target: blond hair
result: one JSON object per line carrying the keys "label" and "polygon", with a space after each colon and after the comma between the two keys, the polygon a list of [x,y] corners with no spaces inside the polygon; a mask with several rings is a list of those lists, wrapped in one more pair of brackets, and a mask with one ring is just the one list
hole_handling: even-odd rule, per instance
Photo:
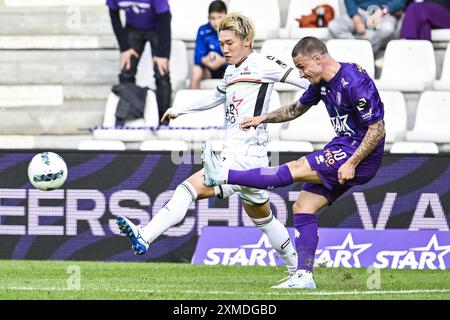
{"label": "blond hair", "polygon": [[255,28],[253,22],[249,18],[238,13],[229,13],[222,18],[219,23],[218,31],[233,31],[237,37],[243,40],[248,37],[253,41],[255,34]]}

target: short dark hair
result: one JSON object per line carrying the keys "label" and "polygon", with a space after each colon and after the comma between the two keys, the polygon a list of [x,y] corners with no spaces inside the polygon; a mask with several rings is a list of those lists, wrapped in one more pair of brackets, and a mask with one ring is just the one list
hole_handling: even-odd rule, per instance
{"label": "short dark hair", "polygon": [[328,54],[328,51],[326,46],[324,42],[314,37],[309,36],[303,38],[297,43],[293,49],[292,53],[292,57],[295,57],[300,54],[305,55],[311,55],[315,53],[318,53],[322,55],[324,54]]}
{"label": "short dark hair", "polygon": [[227,13],[227,9],[226,5],[223,1],[219,0],[215,0],[210,3],[208,11],[208,14],[210,14],[214,12],[221,13]]}

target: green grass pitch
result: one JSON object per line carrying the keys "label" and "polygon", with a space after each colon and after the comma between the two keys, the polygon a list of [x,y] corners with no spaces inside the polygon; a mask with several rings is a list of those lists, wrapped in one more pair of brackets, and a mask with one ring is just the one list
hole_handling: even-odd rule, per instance
{"label": "green grass pitch", "polygon": [[[118,299],[194,300],[269,300],[280,299],[284,300],[303,299],[419,299],[443,299],[450,300],[450,270],[399,270],[381,269],[377,275],[378,280],[369,277],[376,275],[365,269],[327,268],[321,267],[315,268],[315,277],[318,289],[314,290],[278,290],[269,288],[286,275],[284,267],[207,266],[178,263],[120,263],[61,261],[30,261],[0,260],[0,299],[14,300],[19,299]],[[379,286],[374,288],[367,284],[375,285],[379,279]],[[77,269],[80,275],[77,279]]]}

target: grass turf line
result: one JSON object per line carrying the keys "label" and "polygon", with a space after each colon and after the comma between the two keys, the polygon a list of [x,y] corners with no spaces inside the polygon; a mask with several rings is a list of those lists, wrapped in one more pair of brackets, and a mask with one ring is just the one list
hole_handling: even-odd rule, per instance
{"label": "grass turf line", "polygon": [[[0,299],[106,299],[211,300],[228,299],[265,300],[280,299],[284,300],[303,299],[441,299],[450,300],[450,270],[402,270],[380,269],[380,289],[368,288],[367,281],[373,274],[364,269],[326,268],[319,267],[314,270],[318,290],[279,290],[269,288],[286,275],[284,267],[211,266],[176,263],[129,263],[62,261],[38,261],[0,260]],[[80,270],[80,278],[81,290],[69,290],[66,282],[72,274],[67,271],[69,266],[78,266]]]}

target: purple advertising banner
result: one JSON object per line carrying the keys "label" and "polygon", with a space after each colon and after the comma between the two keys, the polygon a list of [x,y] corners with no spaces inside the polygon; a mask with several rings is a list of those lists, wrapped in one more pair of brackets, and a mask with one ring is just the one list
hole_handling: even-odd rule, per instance
{"label": "purple advertising banner", "polygon": [[[401,269],[450,269],[450,232],[423,230],[419,231],[397,230],[371,230],[353,229],[319,228],[320,238],[315,258],[315,265],[331,267],[363,268],[367,267]],[[205,227],[200,237],[192,260],[192,264],[225,265],[283,265],[282,260],[270,244],[266,236],[258,228],[244,227]],[[295,228],[289,228],[291,240],[295,238]]]}

